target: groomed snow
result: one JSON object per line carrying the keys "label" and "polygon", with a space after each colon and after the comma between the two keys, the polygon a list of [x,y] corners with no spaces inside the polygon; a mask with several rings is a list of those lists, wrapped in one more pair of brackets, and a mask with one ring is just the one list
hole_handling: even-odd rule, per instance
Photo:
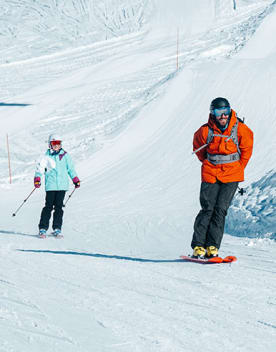
{"label": "groomed snow", "polygon": [[[217,350],[247,352],[274,351],[276,344],[275,278],[276,244],[272,234],[275,205],[275,140],[276,124],[273,115],[275,110],[276,58],[274,41],[265,45],[265,53],[260,57],[257,50],[274,27],[275,7],[273,1],[240,1],[235,13],[231,8],[232,1],[209,0],[204,10],[214,13],[214,27],[206,26],[189,34],[180,28],[180,70],[176,72],[176,29],[156,35],[157,19],[148,20],[138,31],[80,46],[60,42],[61,51],[45,53],[42,43],[26,61],[18,54],[16,61],[0,65],[1,158],[0,163],[1,184],[0,263],[0,351],[69,351],[88,352],[122,351],[153,352],[212,351]],[[210,101],[217,96],[227,96],[233,107],[255,133],[255,151],[246,171],[246,181],[241,185],[248,188],[244,199],[238,194],[230,210],[227,228],[233,236],[225,234],[220,252],[222,256],[233,254],[239,259],[233,264],[203,266],[179,261],[179,255],[191,253],[190,244],[194,217],[199,209],[200,163],[191,153],[193,132],[207,120]],[[62,240],[51,238],[42,241],[36,237],[38,222],[45,195],[43,188],[36,190],[16,216],[11,215],[32,190],[35,161],[45,150],[47,137],[53,130],[64,135],[64,147],[72,155],[82,182],[66,206]],[[7,167],[6,134],[9,135],[13,182],[10,186]],[[156,3],[153,7],[160,20],[166,17]],[[198,1],[188,7],[197,16]],[[254,233],[253,219],[259,219]],[[33,32],[28,32],[29,38],[33,40]],[[35,4],[38,9],[42,3]]]}

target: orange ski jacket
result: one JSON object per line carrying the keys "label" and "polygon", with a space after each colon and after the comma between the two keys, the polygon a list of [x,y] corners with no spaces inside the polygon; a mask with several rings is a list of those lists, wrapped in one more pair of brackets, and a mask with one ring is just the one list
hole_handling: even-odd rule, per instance
{"label": "orange ski jacket", "polygon": [[[253,146],[253,133],[244,123],[239,121],[238,123],[237,136],[238,138],[239,152],[237,146],[232,139],[224,138],[220,136],[214,136],[210,143],[204,148],[195,153],[202,163],[201,175],[202,177],[202,182],[214,183],[218,180],[224,183],[235,182],[240,182],[244,180],[244,170],[252,154]],[[208,123],[203,125],[195,132],[193,142],[193,150],[195,151],[202,146],[207,143],[207,139],[209,130],[209,126],[214,132],[214,134],[229,136],[231,135],[231,131],[233,127],[237,122],[237,116],[234,110],[231,110],[231,116],[229,124],[226,130],[223,133],[217,126],[211,115],[209,115]],[[207,152],[209,155],[228,155],[240,152],[240,159],[232,162],[219,164],[215,164],[207,160]]]}

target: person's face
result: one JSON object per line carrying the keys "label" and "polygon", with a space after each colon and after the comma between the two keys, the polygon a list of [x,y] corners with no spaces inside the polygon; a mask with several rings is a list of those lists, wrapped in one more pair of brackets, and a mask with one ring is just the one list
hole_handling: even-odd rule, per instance
{"label": "person's face", "polygon": [[214,114],[217,122],[223,127],[225,127],[228,121],[228,119],[230,115],[231,109],[227,107],[226,108],[216,109],[214,109]]}
{"label": "person's face", "polygon": [[230,115],[223,114],[217,117],[216,115],[216,119],[219,124],[223,127],[225,127],[227,123],[229,116]]}
{"label": "person's face", "polygon": [[61,141],[52,141],[51,144],[51,148],[55,151],[57,152],[58,151],[61,149]]}

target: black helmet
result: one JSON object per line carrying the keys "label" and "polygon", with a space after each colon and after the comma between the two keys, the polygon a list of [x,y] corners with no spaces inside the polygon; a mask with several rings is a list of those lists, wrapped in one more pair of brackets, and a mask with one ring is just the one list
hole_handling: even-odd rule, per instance
{"label": "black helmet", "polygon": [[222,97],[217,97],[219,98],[216,98],[211,102],[210,109],[211,114],[213,114],[214,109],[227,108],[227,107],[230,108],[230,104],[228,100],[227,99]]}

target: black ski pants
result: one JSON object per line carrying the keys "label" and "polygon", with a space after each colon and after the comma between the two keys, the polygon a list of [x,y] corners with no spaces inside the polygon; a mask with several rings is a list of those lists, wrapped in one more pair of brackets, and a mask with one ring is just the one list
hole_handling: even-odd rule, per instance
{"label": "black ski pants", "polygon": [[192,242],[191,244],[192,248],[199,246],[206,248],[209,246],[214,246],[219,249],[221,243],[224,231],[225,219],[227,212],[238,186],[238,182],[224,183],[218,181],[215,183],[211,183],[201,182],[200,199],[201,209],[195,220],[194,227],[194,232]]}
{"label": "black ski pants", "polygon": [[52,228],[55,229],[60,229],[62,228],[63,216],[63,203],[66,191],[46,191],[46,196],[45,205],[43,209],[42,209],[40,221],[39,225],[39,229],[43,229],[48,230],[49,226],[49,222],[51,217],[51,213],[54,208],[53,221]]}

